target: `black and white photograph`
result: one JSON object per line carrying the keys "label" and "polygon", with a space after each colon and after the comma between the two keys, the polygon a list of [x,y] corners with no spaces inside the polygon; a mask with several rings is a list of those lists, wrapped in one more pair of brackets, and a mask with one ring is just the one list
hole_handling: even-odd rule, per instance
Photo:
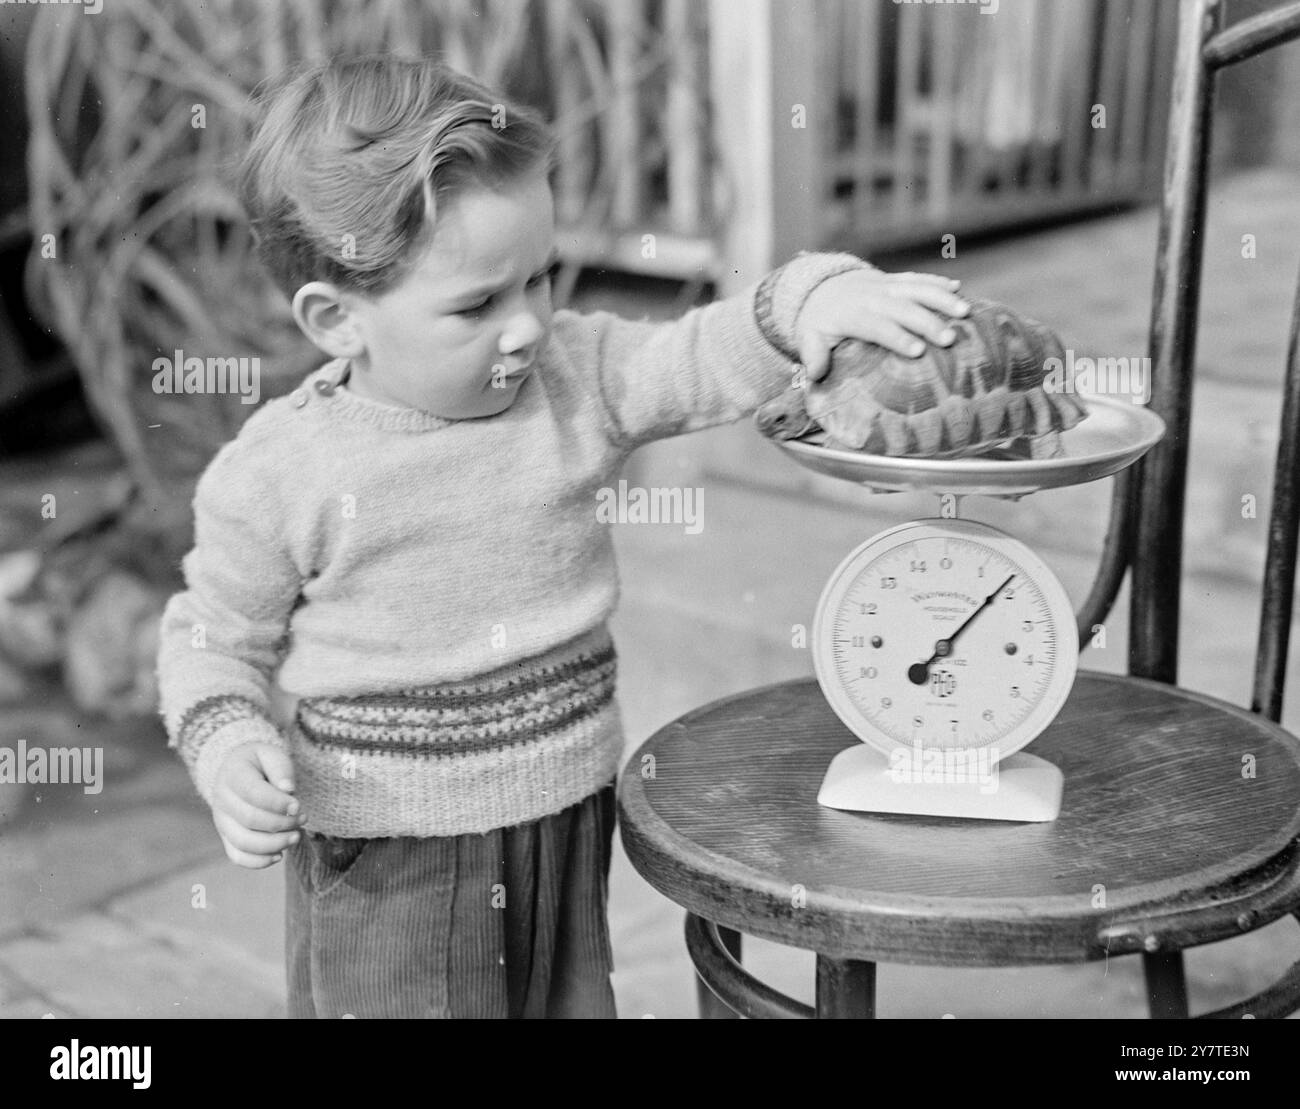
{"label": "black and white photograph", "polygon": [[0,1017],[50,1021],[34,1074],[145,1089],[166,1047],[139,1022],[270,1019],[951,1020],[1004,1043],[989,1021],[1091,1021],[1094,1088],[1250,1082],[1253,1026],[1300,1011],[1300,719],[1292,638],[1300,492],[1300,1],[1261,0],[0,0]]}

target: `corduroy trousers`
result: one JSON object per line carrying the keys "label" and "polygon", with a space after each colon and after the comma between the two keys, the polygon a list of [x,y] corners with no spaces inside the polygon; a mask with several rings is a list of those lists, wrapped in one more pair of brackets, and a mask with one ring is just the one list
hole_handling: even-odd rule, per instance
{"label": "corduroy trousers", "polygon": [[347,839],[308,833],[286,855],[288,1014],[296,1018],[613,1018],[612,963],[607,914],[608,880],[615,813],[615,788],[613,782],[572,807],[537,821],[476,835]]}

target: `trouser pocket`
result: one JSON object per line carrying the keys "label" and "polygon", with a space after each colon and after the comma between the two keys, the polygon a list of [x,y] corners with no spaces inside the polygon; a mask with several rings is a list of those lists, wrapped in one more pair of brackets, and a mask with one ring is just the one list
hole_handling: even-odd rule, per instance
{"label": "trouser pocket", "polygon": [[357,863],[365,849],[373,841],[362,838],[345,838],[306,832],[306,844],[310,852],[309,882],[312,893],[318,896],[325,895],[343,882]]}

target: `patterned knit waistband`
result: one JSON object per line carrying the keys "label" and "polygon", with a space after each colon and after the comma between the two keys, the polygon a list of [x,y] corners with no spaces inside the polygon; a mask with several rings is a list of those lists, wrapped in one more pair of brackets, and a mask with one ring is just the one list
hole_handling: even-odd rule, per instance
{"label": "patterned knit waistband", "polygon": [[313,744],[356,752],[370,751],[421,757],[448,757],[520,745],[557,733],[592,715],[613,700],[617,652],[605,626],[554,650],[473,679],[389,693],[341,697],[305,698],[298,703],[296,723],[303,736]]}

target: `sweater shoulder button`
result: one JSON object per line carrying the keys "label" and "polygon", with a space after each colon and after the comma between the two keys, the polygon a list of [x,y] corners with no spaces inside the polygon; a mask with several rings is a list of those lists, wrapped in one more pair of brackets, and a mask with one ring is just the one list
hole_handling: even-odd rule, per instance
{"label": "sweater shoulder button", "polygon": [[308,395],[302,388],[297,388],[291,394],[291,400],[295,408],[301,408],[305,406],[308,400]]}

